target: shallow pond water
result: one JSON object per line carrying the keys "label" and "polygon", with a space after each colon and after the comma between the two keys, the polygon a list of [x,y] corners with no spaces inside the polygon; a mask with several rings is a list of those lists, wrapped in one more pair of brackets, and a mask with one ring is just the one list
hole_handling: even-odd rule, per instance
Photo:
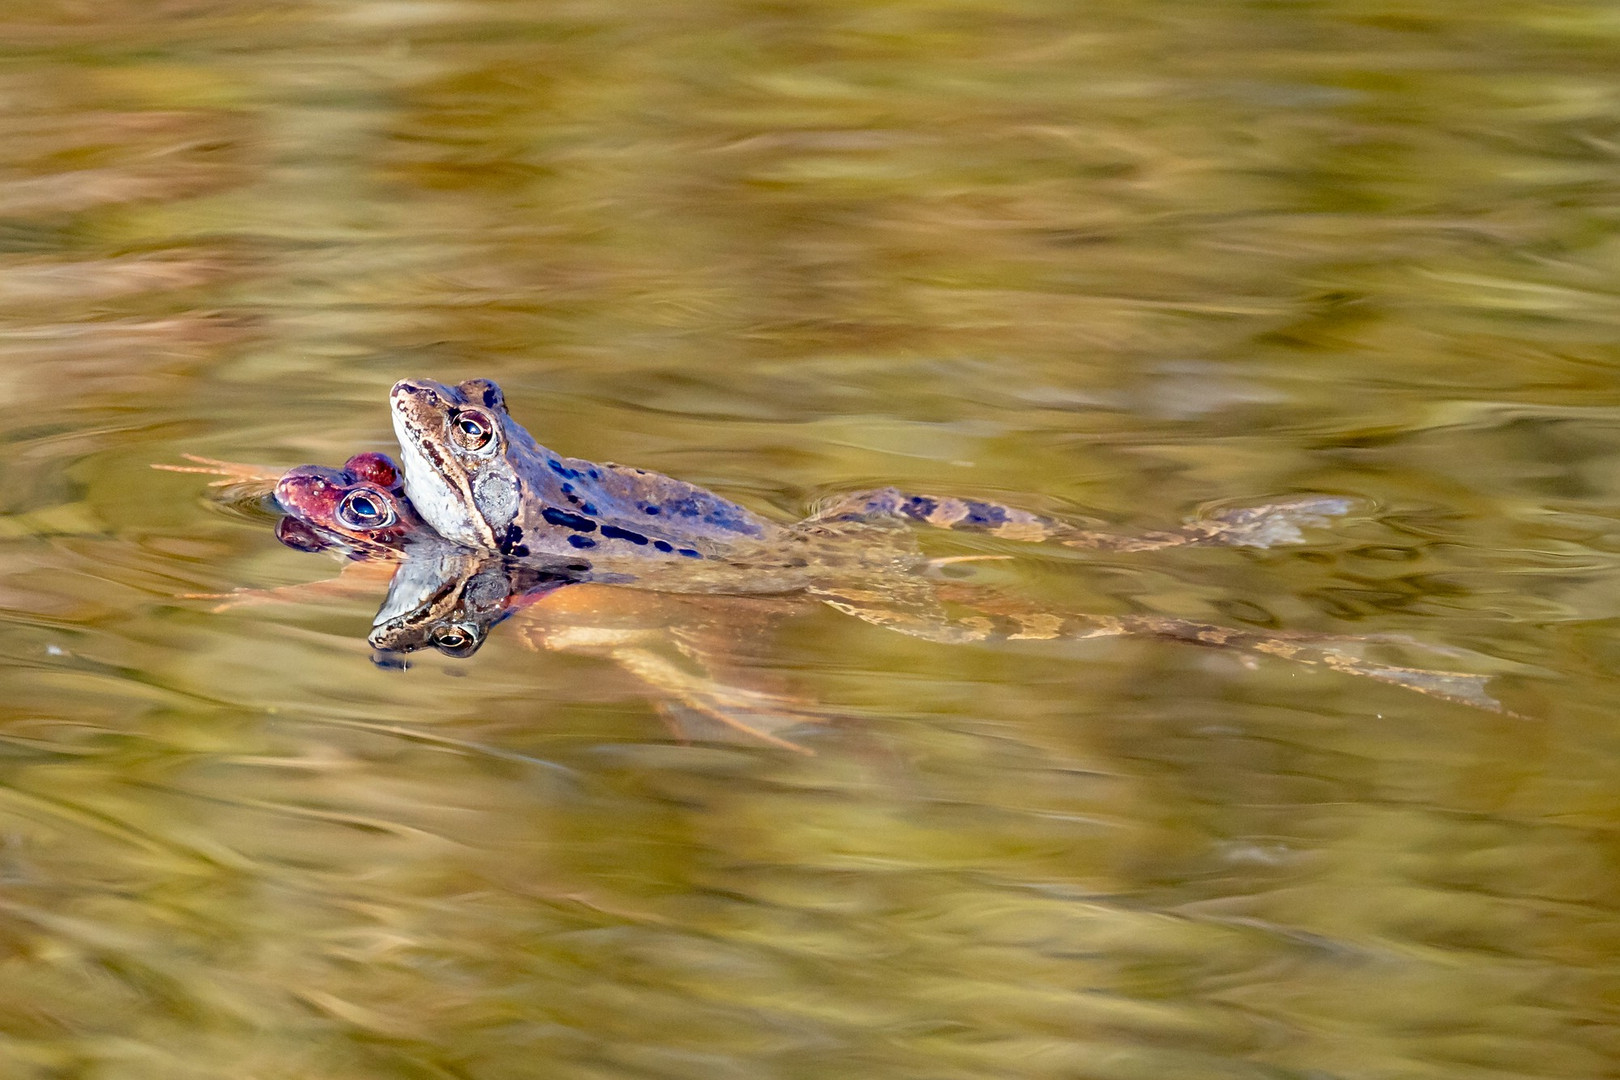
{"label": "shallow pond water", "polygon": [[[747,3],[443,2],[75,4],[25,0],[0,13],[0,445],[0,1075],[21,1077],[1247,1078],[1600,1077],[1620,1063],[1620,792],[1611,667],[1620,651],[1620,23],[1608,3],[1138,2]],[[338,564],[277,545],[266,515],[209,497],[203,478],[152,471],[186,453],[286,467],[391,445],[385,392],[398,377],[498,378],[516,415],[552,448],[677,474],[785,521],[829,494],[885,483],[998,499],[1127,531],[1170,526],[1203,508],[1316,491],[1355,497],[1362,509],[1296,547],[1096,554],[934,534],[929,553],[1013,555],[974,572],[1010,602],[1342,635],[1399,634],[1464,655],[1511,712],[1477,710],[1340,673],[1155,640],[932,644],[812,606],[710,610],[737,679],[812,703],[824,721],[786,730],[799,751],[694,724],[619,665],[498,630],[474,658],[377,667],[366,642],[380,580],[220,611],[201,595],[329,580]]]}

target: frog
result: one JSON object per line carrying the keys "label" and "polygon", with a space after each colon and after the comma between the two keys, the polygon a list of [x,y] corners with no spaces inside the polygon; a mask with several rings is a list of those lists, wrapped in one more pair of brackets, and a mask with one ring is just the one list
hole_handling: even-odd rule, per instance
{"label": "frog", "polygon": [[516,557],[587,552],[596,559],[664,561],[771,557],[831,533],[853,534],[852,525],[920,524],[1026,542],[1051,542],[1077,548],[1134,552],[1181,546],[1271,546],[1304,542],[1301,527],[1319,525],[1354,508],[1353,499],[1319,495],[1216,512],[1175,529],[1132,535],[1114,535],[993,501],[911,493],[889,487],[840,496],[799,523],[778,523],[698,486],[648,470],[563,456],[541,445],[509,414],[503,390],[492,380],[477,377],[453,386],[426,379],[403,379],[390,390],[391,415],[400,446],[405,492],[419,513],[442,537],[464,546]]}
{"label": "frog", "polygon": [[507,413],[503,391],[490,379],[471,379],[454,387],[428,380],[402,380],[391,389],[390,400],[409,500],[442,537],[467,547],[520,557],[543,553],[572,554],[612,547],[616,555],[636,555],[656,559],[700,559],[739,541],[769,541],[780,538],[783,527],[698,486],[644,470],[565,457],[543,447]]}
{"label": "frog", "polygon": [[155,463],[154,470],[216,476],[208,485],[238,497],[265,498],[278,513],[277,536],[285,545],[312,552],[339,548],[355,559],[384,556],[431,534],[403,493],[403,474],[397,462],[384,452],[366,451],[355,454],[338,467],[304,465],[285,470],[268,466],[231,462],[188,453],[180,455],[192,464]]}
{"label": "frog", "polygon": [[267,495],[282,512],[274,531],[280,542],[299,551],[337,554],[346,561],[338,580],[220,594],[187,593],[188,598],[217,600],[216,612],[265,603],[320,600],[349,596],[380,583],[388,590],[368,636],[378,667],[405,668],[414,653],[431,650],[458,662],[475,656],[495,627],[513,618],[516,638],[535,651],[580,652],[603,656],[647,686],[658,711],[682,738],[735,736],[802,753],[806,748],[773,732],[793,725],[834,723],[840,716],[801,697],[724,677],[725,655],[735,652],[737,632],[757,641],[790,612],[779,601],[764,605],[744,598],[658,594],[614,588],[634,579],[597,571],[577,556],[549,560],[505,558],[448,543],[424,523],[402,491],[399,465],[385,454],[365,451],[336,468],[307,464],[283,471],[186,454],[189,465],[156,464],[157,470],[215,475],[209,485],[238,494]]}
{"label": "frog", "polygon": [[[980,533],[1001,539],[1106,551],[1138,552],[1177,547],[1267,547],[1304,542],[1303,528],[1322,525],[1355,509],[1355,500],[1333,495],[1306,495],[1276,502],[1217,509],[1170,529],[1118,535],[988,500],[913,493],[891,486],[838,496],[798,522],[774,522],[712,492],[648,470],[567,457],[542,446],[510,415],[502,388],[487,378],[451,385],[413,378],[395,384],[389,401],[405,474],[405,490],[427,523],[450,540],[508,557],[525,558],[535,551],[587,553],[594,565],[699,562],[699,566],[637,566],[632,572],[638,589],[736,594],[756,592],[804,595],[877,625],[946,644],[1005,640],[1070,640],[1127,635],[1147,635],[1328,667],[1494,711],[1504,710],[1484,689],[1484,676],[1381,663],[1357,654],[1373,644],[1428,648],[1401,636],[1300,634],[1242,629],[1162,616],[1091,616],[1023,608],[959,584],[942,588],[935,574],[946,561],[925,559],[901,527],[916,525]],[[969,613],[953,616],[941,601],[950,598]]]}

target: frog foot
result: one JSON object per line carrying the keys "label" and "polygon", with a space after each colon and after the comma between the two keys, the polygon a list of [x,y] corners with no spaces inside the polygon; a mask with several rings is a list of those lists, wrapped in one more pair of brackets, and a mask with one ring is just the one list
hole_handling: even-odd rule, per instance
{"label": "frog foot", "polygon": [[1204,533],[1192,543],[1265,548],[1306,543],[1302,529],[1327,526],[1333,518],[1346,516],[1356,507],[1357,501],[1346,497],[1310,496],[1290,501],[1237,508],[1218,512],[1190,521],[1185,530],[1191,534]]}

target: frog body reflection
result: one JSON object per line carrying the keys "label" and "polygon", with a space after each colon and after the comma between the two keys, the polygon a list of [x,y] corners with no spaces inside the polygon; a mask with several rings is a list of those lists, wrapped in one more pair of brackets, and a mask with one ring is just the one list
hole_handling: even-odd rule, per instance
{"label": "frog body reflection", "polygon": [[[603,654],[654,688],[663,699],[761,739],[799,749],[771,732],[794,722],[826,719],[825,711],[796,697],[763,691],[716,677],[729,643],[754,641],[801,605],[790,598],[657,594],[590,580],[590,573],[575,565],[540,577],[532,564],[448,545],[431,555],[419,551],[398,569],[369,639],[384,654],[430,647],[458,659],[475,652],[491,628],[516,609],[526,612],[518,633],[531,648]],[[943,643],[961,644],[999,640],[1078,640],[1125,636],[1148,636],[1328,668],[1490,711],[1504,711],[1484,689],[1486,676],[1387,664],[1356,655],[1361,648],[1388,643],[1413,644],[1402,639],[1260,632],[1159,616],[1098,617],[1037,610],[959,586],[945,585],[928,601],[852,591],[842,599],[826,593],[817,597],[834,608],[901,633]],[[938,599],[967,605],[972,614],[950,617]]]}
{"label": "frog body reflection", "polygon": [[517,638],[532,650],[592,654],[609,660],[645,684],[673,727],[688,728],[694,720],[709,721],[748,737],[798,751],[803,749],[774,732],[805,722],[827,722],[833,714],[798,696],[761,687],[759,672],[751,672],[750,686],[724,674],[740,634],[757,641],[785,617],[794,605],[748,597],[699,597],[617,588],[582,564],[557,563],[543,570],[534,563],[480,553],[454,544],[416,547],[397,567],[368,639],[381,666],[405,666],[407,655],[427,648],[459,660],[476,653],[494,627],[510,618]]}

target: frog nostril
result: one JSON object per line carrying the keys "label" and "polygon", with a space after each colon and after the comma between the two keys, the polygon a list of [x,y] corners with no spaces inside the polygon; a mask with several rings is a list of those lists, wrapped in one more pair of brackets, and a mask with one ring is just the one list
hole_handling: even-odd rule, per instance
{"label": "frog nostril", "polygon": [[421,385],[408,380],[402,380],[394,385],[391,391],[391,398],[397,401],[403,398],[410,398],[427,397],[436,401],[436,397],[429,386]]}

